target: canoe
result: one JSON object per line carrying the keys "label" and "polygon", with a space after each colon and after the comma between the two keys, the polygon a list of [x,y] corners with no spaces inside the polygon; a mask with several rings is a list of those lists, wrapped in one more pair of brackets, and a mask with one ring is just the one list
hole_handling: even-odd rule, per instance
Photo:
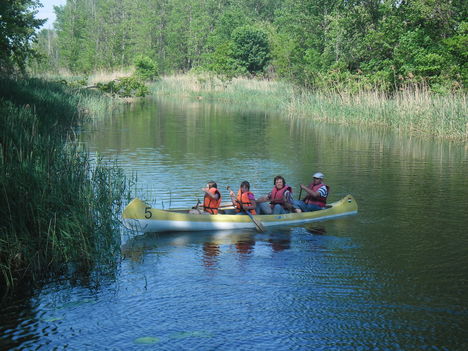
{"label": "canoe", "polygon": [[[255,225],[248,215],[236,215],[233,206],[221,207],[218,215],[208,215],[190,214],[188,209],[163,210],[153,208],[142,200],[135,198],[125,208],[122,215],[124,225],[129,229],[140,232],[161,232],[184,231],[205,231],[235,229],[255,229]],[[280,214],[282,215],[255,215],[254,218],[261,222],[265,227],[269,227],[283,225],[298,225],[303,223],[327,220],[344,216],[356,214],[358,210],[358,206],[352,195],[348,195],[340,200],[329,204],[326,209],[311,212]]]}

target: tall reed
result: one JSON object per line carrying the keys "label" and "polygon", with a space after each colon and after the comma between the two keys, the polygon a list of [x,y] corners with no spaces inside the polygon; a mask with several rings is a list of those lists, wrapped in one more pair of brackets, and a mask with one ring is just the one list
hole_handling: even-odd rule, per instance
{"label": "tall reed", "polygon": [[118,218],[122,197],[128,189],[128,181],[117,166],[104,164],[102,160],[95,160],[73,140],[72,127],[90,115],[91,111],[102,111],[106,108],[104,100],[90,92],[80,92],[56,83],[50,83],[35,79],[19,81],[3,79],[0,83],[0,200],[2,204],[0,210],[0,288],[11,288],[26,280],[34,281],[52,274],[65,271],[71,264],[80,271],[86,271],[98,263],[112,263],[119,246]]}
{"label": "tall reed", "polygon": [[466,94],[461,93],[445,95],[434,94],[424,87],[412,86],[391,94],[376,89],[359,91],[351,93],[344,91],[312,91],[299,88],[287,83],[265,80],[238,78],[231,80],[224,80],[216,76],[188,74],[164,77],[152,87],[155,94],[187,96],[199,99],[208,99],[246,106],[269,108],[283,113],[291,118],[307,118],[341,124],[380,126],[425,136],[467,141],[468,137],[468,111]]}

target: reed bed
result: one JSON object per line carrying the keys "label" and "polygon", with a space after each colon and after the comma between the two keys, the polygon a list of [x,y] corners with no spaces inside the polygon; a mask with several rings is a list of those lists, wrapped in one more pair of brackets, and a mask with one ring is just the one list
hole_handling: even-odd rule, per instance
{"label": "reed bed", "polygon": [[159,95],[173,95],[190,97],[200,100],[210,100],[223,101],[230,104],[238,104],[247,105],[257,108],[280,108],[294,92],[294,87],[285,83],[258,79],[236,78],[228,80],[218,76],[206,74],[178,74],[180,75],[166,76],[162,77],[158,82],[151,84],[151,89],[154,94]]}
{"label": "reed bed", "polygon": [[128,67],[130,68],[123,69],[116,71],[98,71],[89,76],[88,79],[89,84],[94,85],[98,83],[113,81],[114,80],[125,77],[129,77],[133,75],[135,70],[134,67]]}
{"label": "reed bed", "polygon": [[8,290],[26,281],[35,282],[50,275],[66,272],[72,265],[75,271],[86,272],[97,265],[104,264],[107,268],[115,262],[115,254],[119,247],[118,217],[122,199],[130,184],[118,166],[106,164],[101,159],[94,159],[74,141],[72,127],[90,116],[91,112],[103,110],[105,104],[101,98],[93,93],[85,92],[80,93],[65,86],[36,79],[18,81],[2,79],[0,83],[0,199],[0,289]]}
{"label": "reed bed", "polygon": [[200,99],[208,99],[246,106],[270,108],[283,113],[290,118],[310,118],[315,120],[348,125],[382,126],[423,136],[468,141],[468,108],[466,102],[466,94],[461,93],[445,95],[438,95],[431,92],[425,87],[411,86],[392,94],[385,93],[377,89],[348,93],[344,91],[312,91],[298,88],[288,83],[268,80],[240,78],[225,80],[216,76],[188,74],[162,77],[152,88],[155,94],[186,96]]}

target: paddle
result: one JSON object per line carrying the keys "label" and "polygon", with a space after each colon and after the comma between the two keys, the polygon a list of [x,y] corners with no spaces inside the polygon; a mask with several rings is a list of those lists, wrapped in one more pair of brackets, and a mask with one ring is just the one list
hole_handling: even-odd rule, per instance
{"label": "paddle", "polygon": [[300,189],[298,200],[301,200],[302,188],[301,186]]}
{"label": "paddle", "polygon": [[197,204],[191,208],[194,209],[198,209],[199,203],[200,205],[200,201],[201,200],[197,199]]}
{"label": "paddle", "polygon": [[[238,202],[243,212],[247,214],[254,223],[256,227],[256,229],[260,232],[264,232],[265,230],[265,228],[261,221],[258,220],[254,218],[250,211],[244,209],[243,204],[240,202]],[[228,186],[227,186],[227,190],[230,191],[232,187]]]}

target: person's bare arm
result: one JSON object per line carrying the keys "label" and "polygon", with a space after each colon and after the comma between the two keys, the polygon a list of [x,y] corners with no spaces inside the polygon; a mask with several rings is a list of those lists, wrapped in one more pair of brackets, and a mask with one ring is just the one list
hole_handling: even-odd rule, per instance
{"label": "person's bare arm", "polygon": [[230,188],[229,190],[229,194],[231,198],[231,200],[234,206],[238,205],[237,204],[237,199],[235,194]]}
{"label": "person's bare arm", "polygon": [[245,205],[243,206],[244,210],[255,210],[256,208],[256,200],[254,199],[250,199],[250,201],[251,205]]}
{"label": "person's bare arm", "polygon": [[312,190],[306,186],[305,186],[301,184],[300,187],[310,195],[314,197],[317,197],[318,196],[318,192],[316,192]]}
{"label": "person's bare arm", "polygon": [[255,200],[258,203],[270,201],[270,194],[263,196]]}
{"label": "person's bare arm", "polygon": [[214,193],[214,194],[210,192],[209,193],[209,188],[202,188],[202,192],[203,191],[209,196],[214,199],[219,199],[219,195],[218,193]]}

